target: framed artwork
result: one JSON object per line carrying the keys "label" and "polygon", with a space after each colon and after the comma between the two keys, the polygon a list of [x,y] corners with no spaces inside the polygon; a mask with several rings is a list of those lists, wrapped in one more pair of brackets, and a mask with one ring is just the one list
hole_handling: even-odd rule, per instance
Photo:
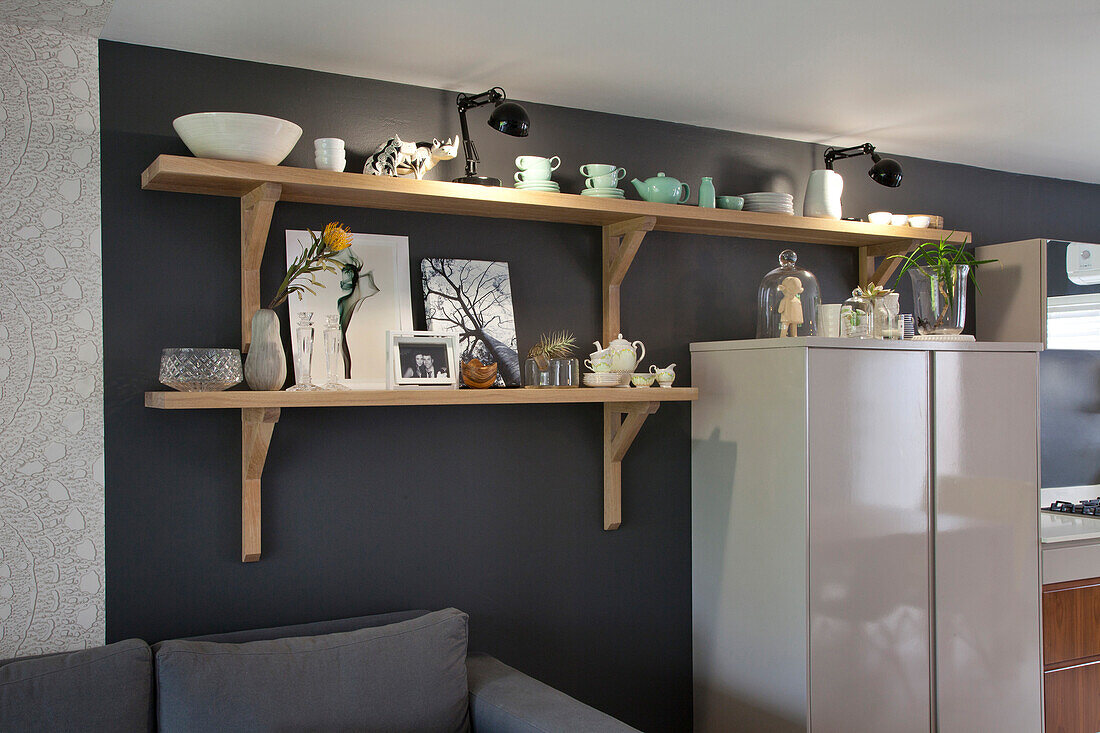
{"label": "framed artwork", "polygon": [[426,387],[437,387],[457,389],[459,368],[457,335],[422,331],[399,332],[391,331],[387,333],[387,359],[389,367],[387,388]]}
{"label": "framed artwork", "polygon": [[[288,299],[291,330],[297,322],[299,312],[312,312],[315,332],[311,369],[314,385],[327,382],[322,333],[327,315],[338,315],[343,339],[344,385],[353,389],[386,389],[388,372],[386,356],[387,331],[409,331],[413,329],[407,237],[354,233],[351,247],[339,253],[340,272],[317,272],[318,287],[313,287],[315,293],[304,292],[301,299],[293,296]],[[311,241],[307,230],[286,230],[286,255],[288,266]],[[296,357],[299,346],[295,338],[291,340]]]}
{"label": "framed artwork", "polygon": [[456,334],[459,340],[460,360],[464,362],[476,357],[483,363],[495,362],[498,366],[498,386],[521,386],[522,380],[518,355],[508,263],[504,262],[455,259],[423,259],[421,263],[426,319],[429,330]]}

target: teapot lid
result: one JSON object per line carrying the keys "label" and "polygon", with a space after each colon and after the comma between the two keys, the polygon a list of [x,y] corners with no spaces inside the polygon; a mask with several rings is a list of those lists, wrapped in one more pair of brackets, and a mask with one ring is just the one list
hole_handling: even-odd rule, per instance
{"label": "teapot lid", "polygon": [[612,346],[623,345],[630,346],[630,342],[623,338],[623,334],[619,333],[616,339],[611,342],[608,346]]}
{"label": "teapot lid", "polygon": [[[665,177],[666,174],[663,172],[658,172],[657,175],[657,177]],[[620,335],[621,337],[621,334]]]}

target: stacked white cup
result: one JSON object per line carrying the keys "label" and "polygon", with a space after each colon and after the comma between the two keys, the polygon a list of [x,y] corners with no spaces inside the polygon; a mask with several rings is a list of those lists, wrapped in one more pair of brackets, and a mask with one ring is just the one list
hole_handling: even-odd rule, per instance
{"label": "stacked white cup", "polygon": [[341,172],[345,170],[346,162],[344,140],[337,138],[320,138],[315,140],[315,164],[317,169]]}

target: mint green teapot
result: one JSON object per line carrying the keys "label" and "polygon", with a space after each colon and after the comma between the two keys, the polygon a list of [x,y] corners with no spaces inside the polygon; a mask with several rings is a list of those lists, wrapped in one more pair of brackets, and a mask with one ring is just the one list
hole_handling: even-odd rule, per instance
{"label": "mint green teapot", "polygon": [[678,204],[686,202],[690,194],[689,186],[675,178],[666,176],[664,172],[659,172],[657,176],[649,178],[643,182],[636,178],[631,181],[640,196],[647,201],[657,203]]}

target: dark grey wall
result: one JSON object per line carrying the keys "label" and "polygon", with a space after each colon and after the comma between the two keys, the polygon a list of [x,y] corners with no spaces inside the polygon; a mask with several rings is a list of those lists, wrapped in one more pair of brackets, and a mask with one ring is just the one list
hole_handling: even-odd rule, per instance
{"label": "dark grey wall", "polygon": [[[239,212],[235,199],[140,191],[139,174],[160,153],[187,153],[171,129],[172,118],[193,111],[236,109],[296,120],[306,132],[286,164],[310,167],[314,137],[342,136],[358,166],[369,149],[395,132],[410,140],[457,133],[453,93],[102,41],[103,259],[106,431],[107,624],[109,641],[133,635],[153,639],[418,607],[458,606],[472,615],[472,644],[646,730],[685,730],[691,725],[689,407],[667,404],[646,424],[623,467],[624,525],[616,533],[601,532],[600,407],[572,406],[287,410],[278,424],[264,475],[264,559],[248,566],[239,562],[239,415],[231,411],[173,413],[143,409],[142,391],[155,388],[159,350],[165,346],[238,344]],[[589,227],[283,204],[275,208],[270,253],[282,252],[283,231],[342,219],[355,231],[408,235],[413,263],[432,255],[508,260],[521,351],[546,329],[568,328],[585,344],[599,336],[599,233]],[[809,144],[532,104],[533,135],[523,141],[495,134],[472,112],[484,173],[508,177],[516,154],[559,154],[565,161],[558,177],[566,191],[577,190],[583,161],[611,161],[644,178],[663,170],[696,186],[701,175],[713,175],[721,193],[738,193],[786,180],[799,195],[822,150]],[[680,384],[690,383],[689,341],[752,337],[757,284],[784,246],[772,243],[653,232],[647,237],[623,289],[623,332],[647,343],[650,363],[677,362]],[[1041,235],[1096,241],[1100,187],[1002,173],[906,158],[902,189],[875,187],[858,161],[844,164],[846,214],[879,210],[940,213],[983,243]],[[818,275],[826,301],[840,301],[856,282],[855,254],[847,249],[802,245],[799,261]],[[280,257],[268,254],[261,277],[265,294],[280,280]],[[460,175],[461,160],[437,167],[435,179]],[[423,312],[414,282],[414,309]]]}

